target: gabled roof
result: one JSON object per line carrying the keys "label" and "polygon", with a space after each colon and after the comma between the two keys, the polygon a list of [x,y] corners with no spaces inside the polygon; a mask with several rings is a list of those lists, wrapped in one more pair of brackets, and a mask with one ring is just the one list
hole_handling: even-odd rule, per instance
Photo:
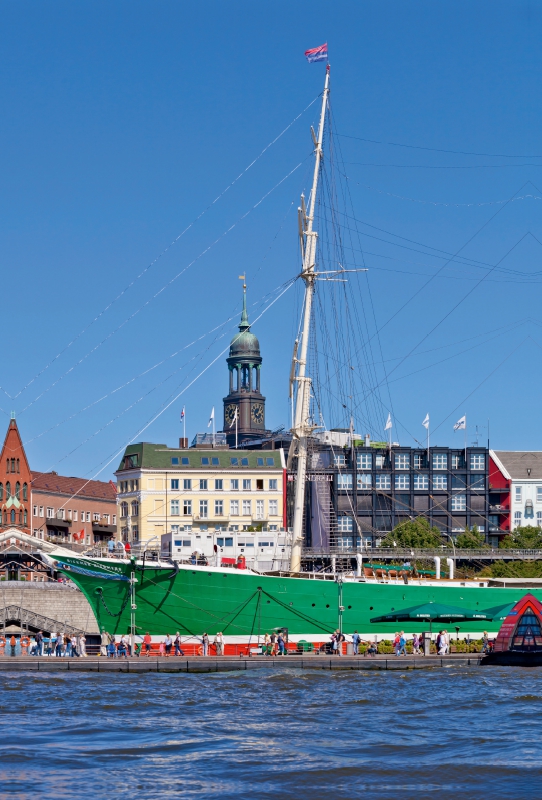
{"label": "gabled roof", "polygon": [[493,451],[492,449],[491,454],[494,460],[497,465],[508,479],[517,480],[542,480],[542,451]]}
{"label": "gabled roof", "polygon": [[113,484],[101,481],[87,480],[81,478],[60,476],[53,472],[45,473],[32,471],[32,491],[41,491],[54,494],[73,495],[83,498],[116,502],[116,490]]}
{"label": "gabled roof", "polygon": [[30,471],[28,462],[22,441],[15,418],[12,417],[9,424],[2,449],[0,453],[0,463],[4,464],[4,458],[13,457],[17,457],[22,462],[20,472],[22,473]]}

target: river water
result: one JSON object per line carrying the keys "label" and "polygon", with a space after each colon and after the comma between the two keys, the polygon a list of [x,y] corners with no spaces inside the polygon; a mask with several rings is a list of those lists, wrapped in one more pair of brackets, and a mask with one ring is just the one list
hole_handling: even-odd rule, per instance
{"label": "river water", "polygon": [[382,672],[253,671],[243,673],[144,675],[0,673],[1,734],[0,743],[0,797],[134,798],[196,798],[335,798],[458,797],[538,798],[542,796],[542,671],[478,667],[465,671],[452,668],[412,673]]}

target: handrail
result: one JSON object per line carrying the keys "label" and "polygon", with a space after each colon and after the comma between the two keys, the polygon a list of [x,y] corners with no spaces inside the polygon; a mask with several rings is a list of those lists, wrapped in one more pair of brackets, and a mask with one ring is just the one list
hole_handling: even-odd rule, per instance
{"label": "handrail", "polygon": [[471,549],[461,549],[456,547],[455,554],[451,547],[444,546],[436,548],[375,547],[362,547],[352,548],[332,546],[325,548],[304,547],[302,556],[304,560],[317,557],[326,558],[333,556],[349,557],[353,558],[360,554],[366,560],[383,559],[404,560],[433,558],[437,556],[444,556],[458,560],[542,560],[542,549],[475,548]]}

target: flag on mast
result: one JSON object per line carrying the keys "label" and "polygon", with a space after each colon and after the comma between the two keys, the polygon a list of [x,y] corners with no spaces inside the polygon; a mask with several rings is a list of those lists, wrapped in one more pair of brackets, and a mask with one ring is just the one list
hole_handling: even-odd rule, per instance
{"label": "flag on mast", "polygon": [[184,405],[181,412],[180,418],[181,422],[185,417],[185,409]]}
{"label": "flag on mast", "polygon": [[429,429],[429,425],[430,421],[429,413],[427,413],[425,418],[422,423],[423,426],[427,429]]}
{"label": "flag on mast", "polygon": [[323,61],[327,60],[328,56],[328,52],[327,43],[326,43],[318,47],[310,49],[305,52],[305,56],[309,63]]}
{"label": "flag on mast", "polygon": [[465,415],[459,419],[454,425],[454,431],[467,429],[466,428],[466,415]]}
{"label": "flag on mast", "polygon": [[391,412],[390,414],[389,412],[388,417],[385,426],[384,430],[388,430],[392,428]]}
{"label": "flag on mast", "polygon": [[210,416],[209,421],[207,427],[210,427],[214,419],[214,416],[215,410],[213,406]]}
{"label": "flag on mast", "polygon": [[236,423],[238,414],[238,410],[236,406],[234,416],[229,426],[231,429],[235,423]]}

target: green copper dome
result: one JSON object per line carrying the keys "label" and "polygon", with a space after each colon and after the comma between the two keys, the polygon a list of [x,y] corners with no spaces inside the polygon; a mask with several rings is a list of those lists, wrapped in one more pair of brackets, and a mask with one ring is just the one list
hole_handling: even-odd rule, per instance
{"label": "green copper dome", "polygon": [[235,357],[260,356],[260,348],[258,339],[250,330],[246,305],[246,287],[244,287],[243,304],[241,319],[239,326],[240,333],[236,334],[232,339],[230,346],[229,357]]}

